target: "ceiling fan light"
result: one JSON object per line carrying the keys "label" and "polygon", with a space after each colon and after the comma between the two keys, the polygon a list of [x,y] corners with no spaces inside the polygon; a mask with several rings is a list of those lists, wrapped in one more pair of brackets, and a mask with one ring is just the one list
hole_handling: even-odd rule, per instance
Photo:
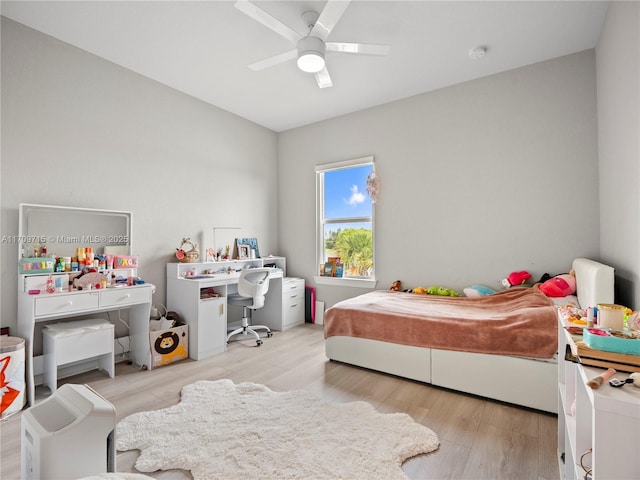
{"label": "ceiling fan light", "polygon": [[297,64],[300,70],[309,73],[316,73],[322,71],[325,66],[325,56],[326,46],[323,40],[317,37],[311,36],[301,38],[297,44],[298,56]]}
{"label": "ceiling fan light", "polygon": [[306,52],[301,52],[298,57],[297,64],[300,69],[301,70],[308,73],[315,73],[319,72],[324,69],[325,65],[325,61],[324,56],[320,52],[314,51],[308,51]]}

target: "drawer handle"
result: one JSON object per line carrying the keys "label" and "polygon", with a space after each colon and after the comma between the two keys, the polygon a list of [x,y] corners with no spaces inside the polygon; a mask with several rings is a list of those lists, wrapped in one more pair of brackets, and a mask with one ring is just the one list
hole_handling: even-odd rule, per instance
{"label": "drawer handle", "polygon": [[291,308],[293,308],[297,307],[297,303],[295,304],[290,305]]}

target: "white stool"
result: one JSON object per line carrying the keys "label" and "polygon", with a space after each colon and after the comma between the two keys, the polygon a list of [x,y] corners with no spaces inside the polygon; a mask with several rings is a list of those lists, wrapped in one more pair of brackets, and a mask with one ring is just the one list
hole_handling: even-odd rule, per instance
{"label": "white stool", "polygon": [[114,378],[114,325],[102,319],[90,319],[78,321],[66,322],[50,325],[43,329],[43,365],[44,383],[53,394],[57,388],[57,372],[58,366],[95,358],[97,362],[96,367],[107,372],[110,377]]}

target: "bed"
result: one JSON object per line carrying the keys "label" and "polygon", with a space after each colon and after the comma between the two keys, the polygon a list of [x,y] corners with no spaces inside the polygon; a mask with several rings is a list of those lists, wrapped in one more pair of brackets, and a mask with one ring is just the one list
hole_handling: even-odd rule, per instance
{"label": "bed", "polygon": [[514,288],[485,297],[478,298],[425,296],[400,292],[374,291],[337,303],[325,312],[326,355],[329,359],[375,370],[447,388],[557,414],[557,357],[558,335],[557,305],[571,300],[583,307],[600,303],[613,303],[614,268],[585,258],[578,258],[573,261],[577,287],[576,296],[554,301],[543,294],[537,286]]}

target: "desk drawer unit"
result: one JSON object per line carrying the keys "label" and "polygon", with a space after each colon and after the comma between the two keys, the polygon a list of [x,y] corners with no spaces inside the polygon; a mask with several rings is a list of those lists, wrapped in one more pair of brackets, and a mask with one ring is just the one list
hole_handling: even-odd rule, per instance
{"label": "desk drawer unit", "polygon": [[133,287],[129,288],[125,287],[109,289],[102,291],[101,303],[101,307],[117,306],[122,305],[128,305],[144,303],[151,301],[151,293],[149,288],[141,289]]}
{"label": "desk drawer unit", "polygon": [[282,315],[282,330],[304,323],[305,295],[305,284],[304,279],[296,278],[286,278],[283,282]]}
{"label": "desk drawer unit", "polygon": [[277,331],[282,331],[297,325],[303,324],[305,320],[305,281],[301,278],[285,277],[280,281],[271,281],[264,307],[253,312],[253,324],[258,325],[266,325],[271,329]]}
{"label": "desk drawer unit", "polygon": [[99,304],[99,294],[96,292],[88,292],[80,294],[58,295],[46,296],[35,298],[35,316],[55,315],[79,312],[86,310],[90,310],[98,308]]}

